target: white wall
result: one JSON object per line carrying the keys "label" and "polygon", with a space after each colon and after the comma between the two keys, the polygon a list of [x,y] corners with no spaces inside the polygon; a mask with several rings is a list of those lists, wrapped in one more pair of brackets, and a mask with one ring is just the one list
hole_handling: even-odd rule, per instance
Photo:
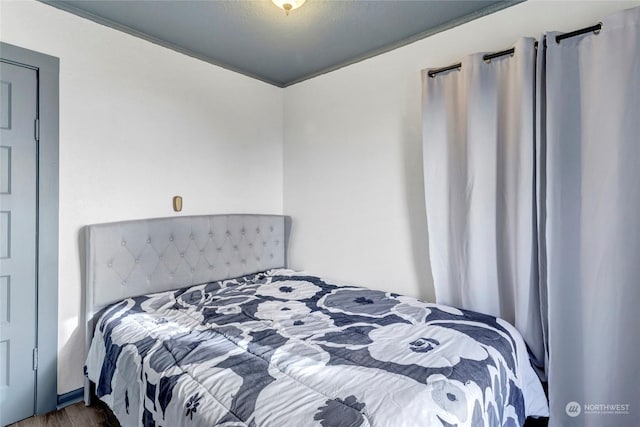
{"label": "white wall", "polygon": [[593,24],[614,11],[639,5],[640,2],[592,1],[529,1],[370,59],[285,89],[284,130],[284,211],[293,217],[294,227],[290,254],[292,267],[347,281],[433,300],[434,292],[428,256],[428,241],[422,179],[421,120],[421,89],[420,70],[445,66],[457,62],[465,55],[482,51],[499,51],[510,47],[521,36],[539,37],[543,31],[554,30],[569,31]]}
{"label": "white wall", "polygon": [[0,37],[2,41],[60,58],[60,178],[59,365],[58,393],[64,393],[82,386],[83,333],[78,324],[81,306],[81,281],[78,240],[80,228],[86,224],[127,219],[173,215],[170,198],[178,193],[184,197],[184,214],[243,212],[282,213],[282,90],[266,84],[177,53],[37,2],[3,1],[1,5]]}

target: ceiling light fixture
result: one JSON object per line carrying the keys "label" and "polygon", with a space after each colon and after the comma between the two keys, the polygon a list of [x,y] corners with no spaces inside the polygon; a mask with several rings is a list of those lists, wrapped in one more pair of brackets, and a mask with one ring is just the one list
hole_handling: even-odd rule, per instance
{"label": "ceiling light fixture", "polygon": [[298,8],[304,4],[306,0],[272,0],[273,3],[280,8],[284,10],[287,16],[289,15],[290,11]]}

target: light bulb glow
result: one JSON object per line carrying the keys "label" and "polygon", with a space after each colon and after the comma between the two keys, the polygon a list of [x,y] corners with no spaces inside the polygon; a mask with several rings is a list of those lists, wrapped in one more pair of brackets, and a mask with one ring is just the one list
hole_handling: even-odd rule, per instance
{"label": "light bulb glow", "polygon": [[273,3],[277,6],[285,11],[286,15],[289,15],[289,12],[298,8],[304,4],[306,0],[272,0]]}

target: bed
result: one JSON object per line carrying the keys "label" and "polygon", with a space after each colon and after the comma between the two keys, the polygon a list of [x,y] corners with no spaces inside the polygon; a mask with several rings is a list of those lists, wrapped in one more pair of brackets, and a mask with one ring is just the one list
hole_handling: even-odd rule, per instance
{"label": "bed", "polygon": [[164,218],[93,225],[86,228],[86,286],[87,350],[85,398],[88,405],[94,393],[111,408],[123,426],[469,426],[522,426],[527,416],[549,416],[543,389],[530,364],[524,342],[516,330],[505,321],[487,315],[424,302],[403,295],[337,283],[307,273],[286,269],[289,218],[280,215],[212,215]]}

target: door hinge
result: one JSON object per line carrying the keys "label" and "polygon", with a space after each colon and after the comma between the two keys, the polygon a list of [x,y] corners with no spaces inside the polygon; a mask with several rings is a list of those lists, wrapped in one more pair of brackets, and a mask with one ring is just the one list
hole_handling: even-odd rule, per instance
{"label": "door hinge", "polygon": [[35,372],[38,368],[38,348],[34,348],[32,357],[33,359],[33,369]]}
{"label": "door hinge", "polygon": [[34,125],[34,129],[35,141],[39,141],[40,135],[40,124],[39,119],[35,119]]}

